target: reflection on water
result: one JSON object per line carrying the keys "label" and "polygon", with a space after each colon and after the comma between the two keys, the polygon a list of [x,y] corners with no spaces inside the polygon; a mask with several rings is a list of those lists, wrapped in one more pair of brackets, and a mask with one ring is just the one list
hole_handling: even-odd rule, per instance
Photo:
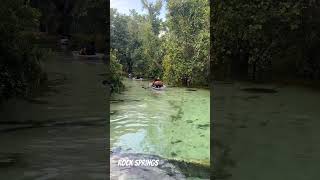
{"label": "reflection on water", "polygon": [[93,61],[89,62],[76,60],[69,55],[58,53],[56,58],[45,62],[45,67],[48,72],[49,86],[40,96],[25,101],[12,99],[1,107],[0,134],[0,179],[16,180],[25,179],[35,180],[56,179],[107,179],[106,168],[106,160],[105,143],[107,142],[106,135],[105,121],[107,114],[108,102],[106,99],[106,91],[102,84],[103,77],[99,74],[105,73],[105,67],[100,61]]}
{"label": "reflection on water", "polygon": [[158,91],[148,88],[149,81],[125,80],[127,90],[121,94],[112,97],[111,106],[111,148],[115,149],[121,147],[122,151],[129,153],[140,153],[152,155],[157,155],[167,159],[172,159],[198,163],[205,165],[209,165],[210,153],[210,98],[210,94],[209,90],[180,88],[171,87],[167,88],[163,91]]}

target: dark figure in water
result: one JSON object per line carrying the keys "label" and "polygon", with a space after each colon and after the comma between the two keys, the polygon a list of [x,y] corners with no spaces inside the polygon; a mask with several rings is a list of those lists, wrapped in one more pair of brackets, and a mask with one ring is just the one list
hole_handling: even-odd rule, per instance
{"label": "dark figure in water", "polygon": [[86,48],[86,54],[89,55],[95,55],[96,53],[95,43],[93,41],[91,42],[90,43]]}
{"label": "dark figure in water", "polygon": [[86,55],[86,47],[83,45],[82,45],[79,52],[80,55]]}
{"label": "dark figure in water", "polygon": [[190,77],[185,74],[181,79],[183,84],[187,86],[188,87],[192,86],[191,85],[191,77]]}
{"label": "dark figure in water", "polygon": [[152,84],[153,87],[159,88],[163,87],[163,82],[158,78],[154,79],[154,80]]}

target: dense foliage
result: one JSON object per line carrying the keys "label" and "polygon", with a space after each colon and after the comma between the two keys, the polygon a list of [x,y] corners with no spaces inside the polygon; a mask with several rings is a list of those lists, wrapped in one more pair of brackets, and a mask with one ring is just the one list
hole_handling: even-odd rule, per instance
{"label": "dense foliage", "polygon": [[30,0],[30,4],[41,12],[40,23],[40,31],[42,32],[62,34],[81,33],[104,33],[105,29],[105,9],[106,5],[104,0]]}
{"label": "dense foliage", "polygon": [[1,39],[0,46],[0,102],[12,96],[20,95],[25,96],[30,94],[31,90],[39,86],[46,78],[42,70],[41,61],[46,53],[46,51],[30,43],[37,41],[35,40],[36,36],[32,33],[38,26],[40,14],[36,9],[32,8],[22,0],[5,0],[1,2],[0,13],[1,11],[0,20],[1,25],[0,28],[0,35]]}
{"label": "dense foliage", "polygon": [[192,84],[197,85],[207,85],[209,76],[209,52],[210,44],[209,21],[210,13],[209,2],[206,0],[190,0],[188,1],[180,0],[168,1],[167,8],[168,12],[167,21],[168,32],[165,36],[166,39],[164,45],[166,53],[165,53],[163,65],[164,65],[164,79],[169,82],[176,84],[182,83],[186,80],[191,81]]}
{"label": "dense foliage", "polygon": [[[161,49],[159,48],[161,44],[161,40],[158,36],[159,32],[160,22],[156,14],[159,13],[160,8],[155,8],[151,5],[147,5],[144,7],[148,8],[149,14],[147,15],[139,15],[136,11],[132,10],[130,16],[118,13],[115,9],[111,9],[111,49],[115,49],[119,58],[121,65],[123,63],[124,71],[128,73],[132,73],[138,76],[151,77],[160,76],[162,72],[161,61]],[[155,5],[161,7],[161,2],[160,5]]]}
{"label": "dense foliage", "polygon": [[146,0],[140,1],[148,14],[139,14],[134,10],[128,15],[118,13],[115,8],[111,10],[111,48],[117,50],[116,53],[125,72],[134,74],[136,76],[142,76],[146,78],[151,78],[158,77],[162,78],[168,83],[175,85],[182,85],[188,80],[188,84],[199,85],[207,85],[209,73],[209,7],[208,1],[204,0],[187,0],[167,1],[167,18],[165,22],[159,18],[160,12],[163,2],[159,0],[152,4]]}
{"label": "dense foliage", "polygon": [[124,86],[121,81],[122,79],[122,66],[119,62],[119,61],[116,56],[116,53],[112,50],[110,53],[110,62],[108,78],[110,80],[109,85],[110,83],[110,89],[112,93],[115,92],[120,92],[122,89],[123,91]]}
{"label": "dense foliage", "polygon": [[106,24],[106,10],[105,8],[107,3],[103,0],[30,0],[30,4],[41,12],[39,27],[39,31],[47,34],[54,35],[67,35],[72,37],[71,45],[72,49],[79,49],[82,44],[85,44],[91,41],[95,41],[98,51],[104,51],[106,48],[105,38]]}
{"label": "dense foliage", "polygon": [[215,67],[213,71],[215,71],[216,78],[222,78],[231,74],[241,77],[256,80],[270,79],[273,75],[277,75],[277,78],[287,76],[295,77],[298,75],[308,76],[310,78],[319,78],[320,53],[316,50],[320,42],[319,36],[320,31],[320,13],[319,2],[313,0],[299,1],[293,1],[281,0],[277,1],[269,0],[256,0],[252,1],[236,0],[231,0],[227,1],[214,1],[213,5],[211,21],[212,25],[212,57]]}

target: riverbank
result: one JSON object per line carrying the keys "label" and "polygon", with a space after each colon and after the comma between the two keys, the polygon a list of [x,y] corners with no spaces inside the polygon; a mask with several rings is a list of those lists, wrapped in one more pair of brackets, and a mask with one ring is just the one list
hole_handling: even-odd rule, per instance
{"label": "riverbank", "polygon": [[256,85],[257,86],[267,86],[269,85],[277,87],[291,87],[306,88],[316,90],[320,90],[320,80],[315,80],[297,79],[280,79],[278,80],[262,82],[246,81],[230,80],[212,81],[214,82],[213,84],[217,83],[220,84],[227,83],[231,84],[236,82],[240,82],[243,84],[249,84],[252,86]]}
{"label": "riverbank", "polygon": [[[170,84],[166,84],[166,83],[167,82],[163,81],[165,86],[168,87],[186,88],[188,88],[190,90],[195,89],[199,89],[210,90],[210,87],[206,85],[201,85],[191,86],[193,85],[189,86],[177,85]],[[136,79],[132,79],[130,80],[139,81],[149,81],[147,82],[152,83],[154,79],[150,78],[146,78],[148,79],[141,79],[143,80]],[[123,79],[131,79],[126,77],[128,76],[122,76]]]}
{"label": "riverbank", "polygon": [[[71,40],[66,45],[67,47],[68,45],[71,50],[79,50],[82,45],[87,44],[92,41],[95,42],[96,50],[103,53],[104,52],[106,48],[106,44],[105,42],[106,38],[104,35],[95,33],[93,34],[76,33],[74,34],[70,34],[69,40]],[[35,43],[41,45],[47,44],[52,45],[56,44],[60,45],[60,41],[63,36],[58,34],[51,34],[40,32],[33,32],[29,34],[32,34],[35,38],[36,39]]]}

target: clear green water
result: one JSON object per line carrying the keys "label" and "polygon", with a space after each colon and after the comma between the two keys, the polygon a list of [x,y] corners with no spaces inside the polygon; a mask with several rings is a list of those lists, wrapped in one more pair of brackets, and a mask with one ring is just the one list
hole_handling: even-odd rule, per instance
{"label": "clear green water", "polygon": [[209,166],[210,152],[210,91],[202,89],[193,89],[197,91],[190,91],[186,88],[169,87],[162,91],[158,91],[148,88],[149,81],[138,81],[126,79],[124,82],[126,84],[127,90],[121,94],[113,96],[110,108],[111,112],[110,132],[111,136],[111,148],[120,148],[126,152],[150,154],[160,156],[164,158],[181,160],[193,162],[198,162]]}

